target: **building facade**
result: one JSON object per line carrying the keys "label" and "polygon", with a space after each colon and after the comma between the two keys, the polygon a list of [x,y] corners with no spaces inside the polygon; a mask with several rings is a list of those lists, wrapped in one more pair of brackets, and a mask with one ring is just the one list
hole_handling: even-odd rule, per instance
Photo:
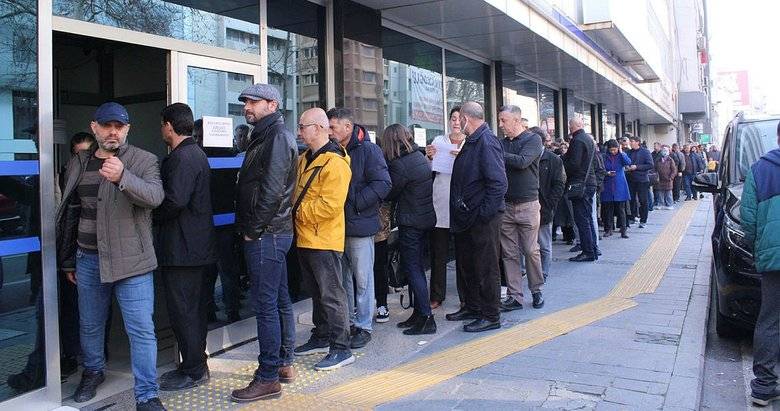
{"label": "building facade", "polygon": [[[61,275],[57,272],[54,227],[59,176],[69,157],[69,137],[87,130],[96,106],[110,99],[126,105],[133,121],[129,142],[163,157],[167,150],[159,135],[159,110],[173,102],[187,102],[198,117],[228,117],[236,130],[245,125],[238,94],[247,85],[263,81],[279,86],[286,125],[294,131],[299,113],[309,108],[343,106],[354,109],[357,121],[377,140],[386,126],[396,122],[413,128],[420,144],[448,131],[449,110],[469,99],[485,104],[488,123],[496,130],[496,111],[502,104],[518,104],[531,125],[539,125],[560,141],[567,136],[567,119],[581,115],[589,131],[600,141],[631,133],[651,142],[687,141],[706,131],[709,123],[709,77],[706,60],[706,15],[704,0],[643,0],[632,2],[601,0],[446,0],[423,2],[404,0],[235,0],[229,1],[165,0],[0,0],[0,361],[0,409],[53,409],[63,403],[59,355],[74,331],[65,320]],[[231,284],[240,282],[241,268],[237,265],[215,274],[213,324],[207,340],[209,352],[225,349],[256,337],[250,307],[240,307],[240,320],[228,323],[223,316],[231,300]],[[234,218],[234,181],[242,159],[237,146],[203,139],[212,169],[214,221],[229,244]],[[160,365],[172,361],[176,356],[163,303],[158,298],[156,310]],[[28,367],[34,371],[35,383],[19,391],[6,383],[6,378]],[[111,346],[121,353],[125,338],[120,331],[111,333]],[[291,292],[298,295],[299,281],[291,271]]]}

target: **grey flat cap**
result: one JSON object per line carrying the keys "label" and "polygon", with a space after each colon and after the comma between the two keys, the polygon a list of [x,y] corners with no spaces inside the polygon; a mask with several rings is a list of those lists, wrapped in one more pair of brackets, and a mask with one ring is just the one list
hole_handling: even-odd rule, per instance
{"label": "grey flat cap", "polygon": [[238,100],[242,102],[248,99],[253,100],[273,100],[279,103],[281,99],[280,93],[273,85],[259,83],[250,86],[243,90],[243,92],[239,95]]}

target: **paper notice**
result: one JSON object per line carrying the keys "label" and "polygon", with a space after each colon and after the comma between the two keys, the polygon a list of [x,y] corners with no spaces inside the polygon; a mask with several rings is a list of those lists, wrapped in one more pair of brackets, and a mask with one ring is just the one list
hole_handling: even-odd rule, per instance
{"label": "paper notice", "polygon": [[426,129],[424,128],[414,128],[414,141],[417,145],[419,147],[425,147],[427,144],[427,136]]}
{"label": "paper notice", "polygon": [[455,156],[451,151],[459,149],[457,144],[438,143],[433,146],[436,148],[436,153],[432,160],[431,166],[433,171],[448,174],[452,174],[452,170],[455,158]]}
{"label": "paper notice", "polygon": [[203,116],[203,147],[218,147],[233,148],[233,119],[229,117],[217,117]]}

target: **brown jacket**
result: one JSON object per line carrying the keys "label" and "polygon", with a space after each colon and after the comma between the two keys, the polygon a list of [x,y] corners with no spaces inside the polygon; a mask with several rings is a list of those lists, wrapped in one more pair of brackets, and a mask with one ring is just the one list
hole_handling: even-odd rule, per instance
{"label": "brown jacket", "polygon": [[[98,188],[97,235],[101,282],[110,283],[134,276],[150,272],[157,268],[157,262],[152,237],[151,211],[162,203],[165,195],[161,180],[158,159],[153,154],[131,145],[125,144],[119,148],[117,155],[124,165],[123,176],[117,185],[104,179]],[[96,144],[91,149],[80,153],[72,158],[67,166],[66,183],[63,193],[63,201],[58,210],[56,223],[58,264],[63,272],[75,271],[76,242],[81,205],[78,196],[74,195],[90,157],[96,151]]]}
{"label": "brown jacket", "polygon": [[655,168],[659,177],[659,181],[655,188],[655,189],[664,191],[673,190],[673,181],[678,172],[675,162],[670,156],[663,157],[659,156],[655,163]]}

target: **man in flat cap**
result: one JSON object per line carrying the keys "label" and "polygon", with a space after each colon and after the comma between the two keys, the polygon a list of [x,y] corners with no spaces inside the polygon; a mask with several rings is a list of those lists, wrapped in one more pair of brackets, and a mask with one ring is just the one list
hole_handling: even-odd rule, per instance
{"label": "man in flat cap", "polygon": [[291,213],[291,199],[296,181],[297,144],[294,135],[285,127],[282,113],[278,111],[281,98],[277,88],[266,84],[255,84],[245,89],[238,98],[243,103],[246,121],[254,126],[239,175],[237,186],[238,195],[236,215],[236,228],[244,240],[244,253],[251,284],[251,296],[256,315],[259,347],[259,365],[254,374],[254,379],[247,387],[232,392],[232,399],[240,403],[281,396],[281,383],[292,383],[295,377],[295,371],[292,365],[295,334],[292,304],[288,291],[286,263],[286,255],[292,243],[293,223]]}
{"label": "man in flat cap", "polygon": [[57,212],[57,262],[69,281],[77,285],[79,302],[80,338],[84,369],[82,378],[73,396],[75,403],[85,402],[95,397],[97,388],[105,380],[104,332],[113,293],[118,301],[130,343],[131,360],[135,383],[134,392],[138,410],[164,410],[159,398],[156,366],[157,344],[153,323],[154,295],[153,272],[158,266],[152,239],[151,212],[162,203],[165,196],[156,155],[126,143],[130,122],[126,109],[118,103],[109,102],[98,107],[90,125],[98,143],[71,158],[67,167],[63,200]]}

